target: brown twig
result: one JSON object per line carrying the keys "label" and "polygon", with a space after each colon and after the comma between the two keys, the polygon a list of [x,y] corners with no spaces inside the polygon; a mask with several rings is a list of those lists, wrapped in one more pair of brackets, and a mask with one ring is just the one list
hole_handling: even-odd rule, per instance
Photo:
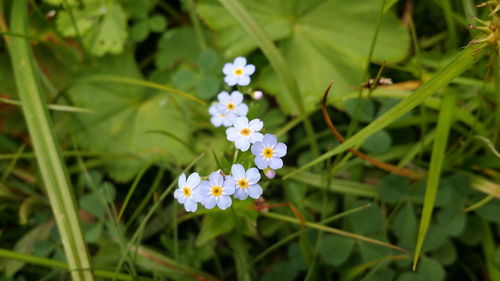
{"label": "brown twig", "polygon": [[[398,167],[388,163],[380,161],[369,156],[353,148],[347,149],[353,154],[362,159],[381,169],[389,172],[416,180],[421,178],[422,175],[408,169]],[[344,137],[337,131],[332,122],[327,110],[327,99],[328,95],[333,83],[330,83],[324,93],[322,101],[322,111],[323,117],[330,131],[335,138],[341,143],[345,142]]]}

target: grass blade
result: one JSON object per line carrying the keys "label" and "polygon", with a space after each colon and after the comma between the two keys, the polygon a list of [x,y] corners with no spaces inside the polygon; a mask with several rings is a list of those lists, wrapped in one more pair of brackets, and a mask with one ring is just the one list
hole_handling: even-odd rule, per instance
{"label": "grass blade", "polygon": [[[78,214],[77,206],[75,202],[64,162],[61,159],[60,152],[53,134],[46,104],[40,91],[33,60],[32,53],[29,43],[25,38],[12,37],[9,42],[9,46],[16,83],[24,115],[33,144],[38,164],[61,237],[73,280],[77,281],[81,280],[90,281],[95,280],[90,267],[90,257],[83,236]],[[27,34],[27,5],[26,0],[20,0],[12,2],[11,25],[13,33]]]}
{"label": "grass blade", "polygon": [[482,246],[488,272],[489,278],[492,281],[500,281],[500,270],[495,263],[495,251],[496,247],[494,238],[489,223],[483,219],[482,223],[483,227],[482,232],[483,233],[482,238]]}
{"label": "grass blade", "polygon": [[455,107],[456,95],[453,91],[448,91],[444,96],[441,109],[438,120],[431,158],[425,194],[424,197],[423,207],[415,252],[414,251],[413,270],[415,270],[422,249],[426,234],[430,224],[438,187],[446,149],[450,129],[453,122],[453,112]]}
{"label": "grass blade", "polygon": [[450,83],[454,79],[474,64],[478,60],[486,54],[489,49],[484,45],[471,45],[466,48],[447,65],[437,73],[426,83],[416,90],[414,94],[409,96],[404,99],[381,116],[340,145],[304,165],[300,168],[283,177],[283,179],[287,179],[297,173],[326,160],[333,156],[343,152],[350,148],[360,144],[368,137],[387,126],[423,102],[427,98]]}
{"label": "grass blade", "polygon": [[255,41],[269,61],[276,72],[279,78],[287,90],[284,92],[288,95],[287,99],[294,101],[304,125],[311,147],[314,156],[319,155],[319,150],[316,141],[316,139],[312,125],[307,115],[298,86],[284,58],[281,54],[276,46],[268,37],[258,25],[245,8],[238,0],[218,0],[228,11],[243,27]]}

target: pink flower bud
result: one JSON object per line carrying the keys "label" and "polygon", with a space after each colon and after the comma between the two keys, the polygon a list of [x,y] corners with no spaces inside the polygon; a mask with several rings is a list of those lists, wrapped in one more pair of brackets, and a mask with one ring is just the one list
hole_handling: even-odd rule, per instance
{"label": "pink flower bud", "polygon": [[263,96],[263,92],[261,91],[253,91],[251,94],[252,98],[256,100],[260,100]]}
{"label": "pink flower bud", "polygon": [[264,171],[264,175],[265,174],[267,178],[271,179],[275,178],[276,174],[274,170],[270,168],[266,168]]}

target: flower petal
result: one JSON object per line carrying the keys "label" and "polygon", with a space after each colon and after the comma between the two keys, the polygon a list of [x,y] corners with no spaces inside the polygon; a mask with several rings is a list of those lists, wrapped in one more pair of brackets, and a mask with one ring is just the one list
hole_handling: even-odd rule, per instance
{"label": "flower petal", "polygon": [[238,105],[235,110],[235,113],[239,115],[240,116],[246,116],[246,115],[248,112],[248,106],[246,104],[242,103]]}
{"label": "flower petal", "polygon": [[193,212],[197,210],[197,202],[195,202],[195,201],[191,199],[187,199],[184,205],[185,210],[188,212]]}
{"label": "flower petal", "polygon": [[192,173],[188,178],[186,182],[186,185],[190,187],[192,189],[196,188],[199,184],[201,179],[200,178],[199,174],[195,172],[196,173]]}
{"label": "flower petal", "polygon": [[231,128],[227,128],[226,131],[227,138],[229,141],[233,141],[233,142],[237,140],[238,138],[237,130],[233,127],[229,127]]}
{"label": "flower petal", "polygon": [[216,204],[217,203],[215,198],[212,196],[208,196],[204,198],[203,199],[201,203],[204,207],[208,209],[212,209]]}
{"label": "flower petal", "polygon": [[222,187],[222,194],[225,195],[230,195],[234,194],[236,186],[234,181],[229,181],[231,182],[225,182]]}
{"label": "flower petal", "polygon": [[234,67],[232,63],[225,63],[223,67],[222,72],[226,75],[232,74],[234,70]]}
{"label": "flower petal", "polygon": [[278,157],[283,157],[287,152],[287,146],[283,143],[277,143],[274,148],[274,155]]}
{"label": "flower petal", "polygon": [[213,103],[209,108],[208,112],[210,113],[208,114],[215,115],[219,113],[219,112],[217,108],[218,104],[219,103]]}
{"label": "flower petal", "polygon": [[209,180],[211,185],[214,186],[222,186],[224,180],[222,175],[219,172],[215,171],[217,172],[212,172],[209,176]]}
{"label": "flower petal", "polygon": [[244,57],[238,57],[234,59],[233,65],[234,67],[243,68],[246,64],[246,58]]}
{"label": "flower petal", "polygon": [[247,75],[252,75],[255,71],[255,66],[251,64],[249,64],[245,66],[244,69],[244,74]]}
{"label": "flower petal", "polygon": [[270,167],[275,170],[283,167],[283,162],[281,158],[276,157],[272,157],[269,162],[269,167]]}
{"label": "flower petal", "polygon": [[261,176],[257,168],[251,167],[253,168],[249,168],[246,172],[246,178],[249,182],[251,184],[255,184],[260,180]]}
{"label": "flower petal", "polygon": [[211,123],[216,127],[220,127],[222,124],[224,120],[225,119],[218,117],[220,116],[215,116],[211,117]]}
{"label": "flower petal", "polygon": [[197,189],[198,193],[203,197],[207,196],[211,194],[211,183],[205,180],[203,182],[202,180]]}
{"label": "flower petal", "polygon": [[236,85],[237,81],[238,81],[238,77],[233,74],[228,74],[230,75],[225,76],[224,81],[226,83],[230,86],[232,86]]}
{"label": "flower petal", "polygon": [[181,189],[176,189],[174,192],[174,198],[178,200],[177,201],[181,204],[185,204],[184,203],[186,199],[186,198],[183,193]]}
{"label": "flower petal", "polygon": [[231,206],[232,202],[231,198],[229,196],[225,196],[223,195],[219,197],[217,201],[217,206],[221,209],[223,210],[226,209]]}
{"label": "flower petal", "polygon": [[236,104],[240,104],[243,100],[243,98],[244,98],[242,93],[238,91],[233,91],[230,96],[232,102]]}
{"label": "flower petal", "polygon": [[218,94],[219,105],[222,105],[222,107],[225,107],[225,104],[232,100],[231,99],[229,93],[225,91],[223,91]]}
{"label": "flower petal", "polygon": [[239,131],[244,128],[247,128],[248,126],[248,118],[246,117],[236,117],[234,121],[234,127]]}
{"label": "flower petal", "polygon": [[275,136],[271,134],[265,134],[262,141],[266,147],[270,147],[276,144],[277,140],[276,136]]}
{"label": "flower petal", "polygon": [[256,166],[260,169],[262,170],[268,167],[268,163],[264,157],[260,156],[256,156],[255,161]]}
{"label": "flower petal", "polygon": [[238,179],[246,177],[245,176],[245,171],[242,165],[240,164],[233,164],[231,168],[231,172],[232,176]]}
{"label": "flower petal", "polygon": [[262,134],[258,132],[256,132],[252,133],[249,137],[249,139],[251,143],[261,142],[263,138],[263,135]]}
{"label": "flower petal", "polygon": [[226,115],[224,119],[223,117],[223,124],[225,127],[229,127],[233,126],[234,121],[236,117],[237,116],[232,113],[230,113]]}
{"label": "flower petal", "polygon": [[248,195],[243,189],[239,188],[237,188],[233,196],[236,198],[240,199],[241,200],[245,200],[248,196]]}
{"label": "flower petal", "polygon": [[238,85],[245,86],[247,86],[250,82],[250,77],[246,75],[242,75],[242,76],[237,77],[237,81],[236,81]]}
{"label": "flower petal", "polygon": [[250,121],[248,125],[251,130],[254,131],[260,131],[263,127],[264,123],[259,119],[258,118]]}
{"label": "flower petal", "polygon": [[257,199],[262,195],[263,191],[260,185],[256,184],[252,185],[247,188],[248,195],[254,199]]}
{"label": "flower petal", "polygon": [[250,146],[250,140],[248,138],[239,136],[236,140],[235,143],[236,148],[237,148],[244,152],[248,150]]}
{"label": "flower petal", "polygon": [[262,154],[262,152],[264,148],[264,147],[261,141],[257,141],[259,142],[256,142],[252,145],[251,152],[255,155],[257,156]]}
{"label": "flower petal", "polygon": [[183,188],[185,186],[186,182],[186,176],[183,172],[183,174],[181,174],[178,180],[178,186],[179,188]]}

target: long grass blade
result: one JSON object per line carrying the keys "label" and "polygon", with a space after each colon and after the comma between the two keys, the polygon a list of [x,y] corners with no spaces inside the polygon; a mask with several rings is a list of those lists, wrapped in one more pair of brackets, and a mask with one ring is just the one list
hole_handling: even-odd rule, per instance
{"label": "long grass blade", "polygon": [[298,86],[285,60],[274,43],[273,43],[259,26],[242,4],[237,0],[218,0],[228,11],[243,27],[255,41],[269,61],[276,72],[279,78],[287,90],[285,94],[289,95],[286,98],[293,101],[303,122],[311,147],[312,152],[315,156],[319,155],[319,151],[312,125],[307,115]]}
{"label": "long grass blade", "polygon": [[[73,196],[65,165],[61,158],[59,148],[53,134],[46,104],[40,91],[33,60],[32,52],[29,43],[25,38],[10,37],[9,46],[16,83],[24,115],[32,142],[41,174],[51,205],[59,231],[73,281],[95,281],[91,266],[90,257],[83,236],[78,213],[78,209]],[[27,0],[12,1],[11,26],[13,33],[26,34],[28,29],[27,18]]]}
{"label": "long grass blade", "polygon": [[426,234],[430,224],[435,201],[443,165],[448,138],[450,129],[453,122],[453,112],[455,107],[456,95],[453,91],[447,91],[444,97],[441,110],[439,115],[433,147],[426,188],[424,197],[423,208],[417,240],[416,248],[414,253],[413,270],[415,270],[424,242]]}
{"label": "long grass blade", "polygon": [[471,45],[466,48],[447,65],[432,77],[428,82],[424,84],[411,95],[405,98],[400,102],[360,131],[335,148],[318,157],[287,175],[282,178],[286,179],[301,171],[309,168],[351,148],[362,143],[368,137],[387,126],[423,102],[437,91],[449,84],[455,78],[465,71],[486,54],[489,49],[486,45]]}

